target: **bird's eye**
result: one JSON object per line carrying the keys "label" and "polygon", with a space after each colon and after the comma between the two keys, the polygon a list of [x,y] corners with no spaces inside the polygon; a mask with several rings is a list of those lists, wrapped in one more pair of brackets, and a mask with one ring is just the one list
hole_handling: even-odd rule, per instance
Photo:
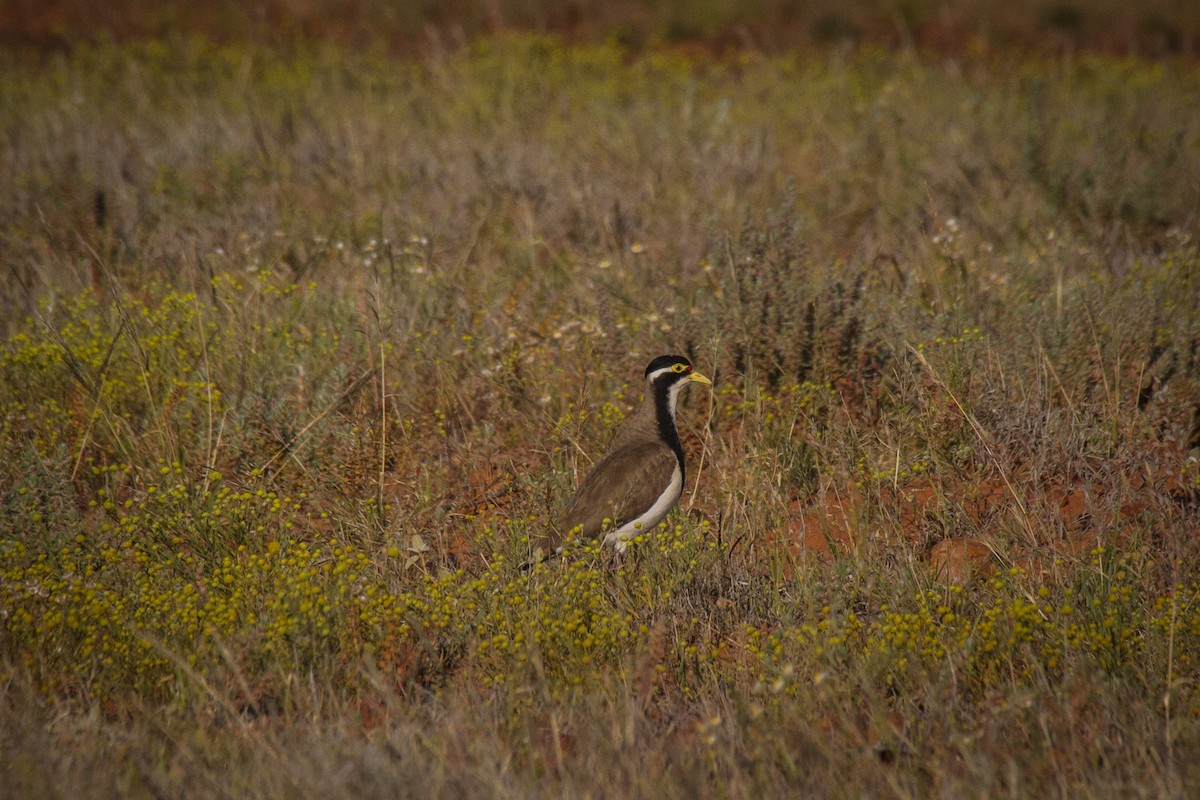
{"label": "bird's eye", "polygon": [[681,373],[685,371],[687,365],[681,364],[675,364],[672,368],[673,372],[677,373]]}

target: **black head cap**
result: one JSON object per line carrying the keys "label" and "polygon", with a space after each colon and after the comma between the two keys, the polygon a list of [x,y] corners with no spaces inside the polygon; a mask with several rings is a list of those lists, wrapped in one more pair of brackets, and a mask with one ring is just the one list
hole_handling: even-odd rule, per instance
{"label": "black head cap", "polygon": [[678,364],[683,364],[687,369],[682,372],[691,371],[692,367],[690,360],[683,356],[677,355],[663,355],[652,360],[645,370],[645,376],[647,377],[655,371],[666,368],[670,368]]}

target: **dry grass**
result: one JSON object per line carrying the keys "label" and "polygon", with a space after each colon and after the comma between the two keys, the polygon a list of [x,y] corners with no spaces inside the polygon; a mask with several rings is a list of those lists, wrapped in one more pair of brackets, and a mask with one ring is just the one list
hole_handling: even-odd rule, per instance
{"label": "dry grass", "polygon": [[[509,36],[415,63],[315,46],[284,55],[246,45],[102,45],[32,64],[8,53],[0,81],[0,334],[0,784],[22,796],[675,796],[692,795],[1188,797],[1200,787],[1200,577],[1197,572],[1200,333],[1200,121],[1189,111],[1200,84],[1195,66],[1093,57],[929,63],[909,53],[709,61]],[[693,391],[681,412],[693,483],[670,526],[638,543],[617,567],[599,553],[523,573],[528,534],[551,519],[640,393],[639,372],[653,354],[684,350],[717,382],[711,395]]]}

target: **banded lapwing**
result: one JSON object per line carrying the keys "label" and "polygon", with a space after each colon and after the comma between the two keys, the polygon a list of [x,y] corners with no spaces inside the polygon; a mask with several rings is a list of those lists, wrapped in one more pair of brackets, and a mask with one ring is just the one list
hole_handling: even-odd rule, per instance
{"label": "banded lapwing", "polygon": [[543,554],[548,556],[561,551],[564,542],[571,540],[593,540],[602,535],[604,544],[612,544],[619,555],[630,539],[655,529],[677,503],[682,493],[686,475],[684,454],[676,427],[676,406],[680,392],[693,382],[712,386],[711,380],[695,370],[687,357],[665,354],[652,360],[645,370],[645,398],[622,426],[609,448],[582,481],[559,522],[542,543]]}

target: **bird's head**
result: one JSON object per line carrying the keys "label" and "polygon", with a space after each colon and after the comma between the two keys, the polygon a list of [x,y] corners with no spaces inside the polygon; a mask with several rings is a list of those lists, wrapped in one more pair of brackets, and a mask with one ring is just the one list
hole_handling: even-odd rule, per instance
{"label": "bird's head", "polygon": [[663,355],[652,360],[645,371],[648,392],[657,396],[662,395],[668,398],[673,412],[678,392],[689,383],[699,383],[711,386],[712,382],[709,378],[696,371],[691,363],[686,357],[678,355]]}

